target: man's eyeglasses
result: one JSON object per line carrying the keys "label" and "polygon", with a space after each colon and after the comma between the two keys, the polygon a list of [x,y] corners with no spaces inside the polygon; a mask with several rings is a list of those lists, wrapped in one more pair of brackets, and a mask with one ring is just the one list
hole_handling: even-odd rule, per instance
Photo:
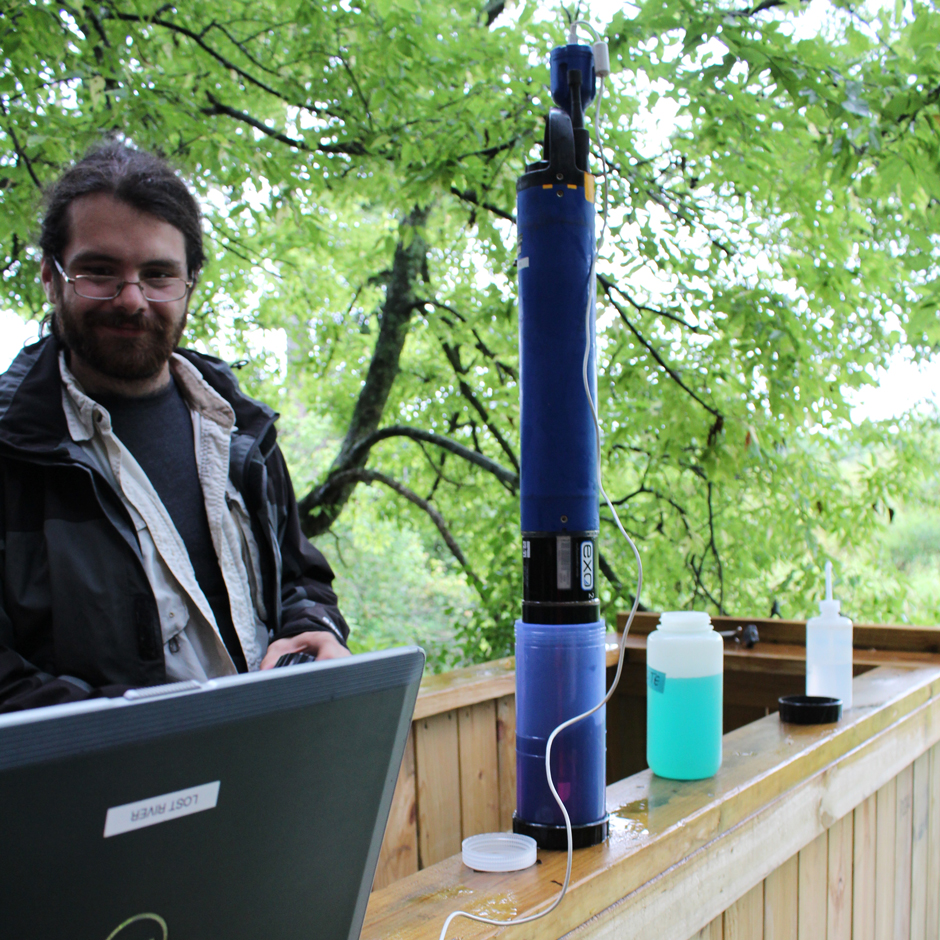
{"label": "man's eyeglasses", "polygon": [[144,298],[150,302],[164,303],[182,300],[192,287],[194,281],[158,273],[140,277],[138,281],[128,281],[117,276],[85,274],[71,276],[66,273],[58,259],[53,258],[54,263],[65,281],[71,284],[76,294],[84,299],[109,300],[116,298],[127,284],[134,284],[139,287]]}

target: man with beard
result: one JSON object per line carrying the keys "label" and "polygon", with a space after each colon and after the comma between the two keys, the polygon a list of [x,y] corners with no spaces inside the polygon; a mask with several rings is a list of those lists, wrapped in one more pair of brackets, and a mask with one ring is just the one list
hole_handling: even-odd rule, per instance
{"label": "man with beard", "polygon": [[163,160],[113,142],[86,154],[50,191],[40,239],[42,285],[52,306],[51,334],[24,349],[0,380],[0,712],[123,692],[127,688],[269,668],[285,653],[306,652],[322,659],[346,655],[347,626],[336,605],[329,565],[302,535],[287,468],[275,441],[275,412],[241,393],[233,374],[221,361],[177,346],[204,256],[199,208],[186,186]]}

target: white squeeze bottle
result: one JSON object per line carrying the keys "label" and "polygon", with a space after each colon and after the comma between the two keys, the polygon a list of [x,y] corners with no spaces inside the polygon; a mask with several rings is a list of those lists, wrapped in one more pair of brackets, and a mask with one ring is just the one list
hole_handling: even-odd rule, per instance
{"label": "white squeeze bottle", "polygon": [[821,614],[806,621],[806,694],[810,696],[824,696],[842,699],[843,710],[852,707],[853,647],[853,625],[850,619],[840,615],[840,601],[832,599],[832,564],[828,561],[825,566],[826,586],[826,599],[819,602]]}

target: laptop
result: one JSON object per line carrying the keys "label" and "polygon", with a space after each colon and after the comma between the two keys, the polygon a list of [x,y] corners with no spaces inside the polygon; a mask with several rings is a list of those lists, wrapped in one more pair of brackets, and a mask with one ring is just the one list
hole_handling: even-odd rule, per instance
{"label": "laptop", "polygon": [[15,940],[351,940],[359,937],[422,673],[424,651],[406,648],[225,678],[135,690],[125,696],[0,715],[0,938]]}

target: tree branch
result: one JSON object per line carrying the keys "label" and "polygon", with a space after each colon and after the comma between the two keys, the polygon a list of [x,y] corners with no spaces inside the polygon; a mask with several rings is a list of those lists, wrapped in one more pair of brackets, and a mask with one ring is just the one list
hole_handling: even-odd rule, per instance
{"label": "tree branch", "polygon": [[515,224],[516,220],[513,215],[493,204],[488,202],[480,201],[477,197],[476,191],[468,189],[463,191],[459,190],[456,186],[451,186],[450,190],[452,194],[464,201],[476,207],[483,208],[497,216]]}
{"label": "tree branch", "polygon": [[421,442],[416,442],[427,462],[435,474],[435,479],[430,493],[427,498],[431,499],[439,484],[443,481],[458,489],[463,486],[460,482],[449,478],[443,474],[443,465],[446,458],[446,452],[441,455],[441,465],[436,464],[423,443]]}
{"label": "tree branch", "polygon": [[[684,383],[676,371],[670,367],[655,349],[640,333],[627,316],[621,305],[612,297],[610,289],[605,286],[605,293],[612,304],[618,312],[622,320],[660,366],[683,390],[707,411],[723,424],[723,415],[716,409],[708,404]],[[716,431],[722,430],[720,425]]]}
{"label": "tree branch", "polygon": [[390,426],[364,436],[352,446],[348,452],[348,460],[357,465],[364,465],[372,447],[380,441],[395,437],[403,437],[437,446],[477,466],[493,475],[502,483],[515,490],[519,484],[519,476],[485,455],[463,445],[451,439],[435,433],[405,426]]}
{"label": "tree branch", "polygon": [[652,495],[657,499],[665,502],[673,507],[679,514],[688,532],[689,528],[688,523],[686,520],[687,512],[680,504],[670,497],[654,489],[642,485],[638,489],[617,500],[611,500],[612,504],[616,506],[623,505],[637,495],[644,494]]}
{"label": "tree branch", "polygon": [[487,0],[483,8],[482,12],[486,14],[486,26],[489,27],[501,14],[504,10],[505,6],[505,0]]}
{"label": "tree branch", "polygon": [[420,508],[431,518],[449,549],[470,579],[478,585],[483,584],[473,571],[439,511],[420,496],[396,480],[382,473],[362,468],[344,470],[333,478],[335,483],[342,485],[355,481],[370,484],[374,482],[380,482]]}
{"label": "tree branch", "polygon": [[369,104],[349,64],[345,55],[338,54],[338,56],[363,107],[364,113],[368,122],[370,129],[373,127],[373,120]]}
{"label": "tree branch", "polygon": [[[610,170],[626,180],[637,190],[642,190],[648,198],[664,209],[668,214],[688,227],[691,231],[696,231],[698,226],[702,228],[711,244],[730,258],[734,257],[736,252],[722,243],[714,236],[706,223],[695,218],[695,214],[683,203],[681,195],[669,190],[661,184],[647,177],[641,177],[636,171],[637,167],[650,165],[653,161],[642,160],[624,170],[620,165],[609,159],[607,163]],[[666,193],[676,204],[672,206]],[[661,175],[666,171],[660,171]]]}
{"label": "tree branch", "polygon": [[499,430],[492,422],[487,411],[477,398],[473,391],[463,377],[468,370],[460,364],[459,347],[453,347],[443,341],[441,345],[449,362],[458,378],[458,383],[461,393],[478,413],[489,431],[495,437],[501,448],[512,464],[517,474],[519,473],[519,462],[514,452]]}
{"label": "tree branch", "polygon": [[712,500],[713,490],[713,485],[710,481],[707,486],[708,523],[709,521],[710,540],[709,544],[715,559],[718,570],[719,588],[719,596],[718,609],[720,614],[726,614],[723,605],[723,592],[724,588],[723,577],[723,567],[716,543],[715,539],[714,516]]}
{"label": "tree branch", "polygon": [[[632,606],[636,596],[626,591],[620,579],[613,570],[603,553],[598,549],[597,555],[599,568],[613,588],[615,593],[614,598],[618,597],[624,599]],[[638,611],[646,611],[649,609],[640,603],[637,608]]]}
{"label": "tree branch", "polygon": [[[43,187],[28,157],[23,150],[13,129],[12,122],[6,128],[9,134],[18,158],[25,164],[28,174],[37,188],[42,191]],[[5,117],[9,115],[6,108],[0,101],[0,109]]]}
{"label": "tree branch", "polygon": [[433,299],[423,299],[419,302],[424,305],[431,306],[437,309],[444,310],[450,313],[462,323],[466,324],[467,320],[466,317],[453,307]]}
{"label": "tree branch", "polygon": [[[518,381],[518,376],[516,370],[511,366],[507,365],[500,360],[493,351],[488,348],[479,335],[476,328],[471,327],[471,331],[477,341],[476,348],[485,356],[494,363],[498,374],[503,373],[514,381]],[[503,381],[501,376],[501,382]]]}
{"label": "tree branch", "polygon": [[186,27],[157,16],[149,17],[126,13],[110,8],[108,13],[115,18],[122,21],[158,26],[184,36],[193,42],[225,68],[233,72],[249,83],[282,101],[289,103],[310,113],[319,114],[318,110],[304,103],[292,102],[283,94],[238,66],[217,51],[204,40],[201,35]]}
{"label": "tree branch", "polygon": [[210,115],[225,115],[248,125],[269,137],[287,145],[306,152],[334,153],[361,156],[367,153],[364,147],[357,141],[347,146],[341,145],[327,145],[319,144],[315,147],[311,147],[306,141],[296,138],[292,138],[273,128],[243,111],[238,110],[222,103],[212,93],[207,91],[206,96],[212,107],[201,109],[203,114]]}
{"label": "tree branch", "polygon": [[719,603],[705,586],[702,580],[701,575],[704,565],[705,556],[704,552],[701,561],[697,569],[695,565],[695,556],[690,553],[689,560],[689,564],[695,577],[696,586],[693,595],[693,601],[699,593],[716,607],[720,613],[724,613]]}
{"label": "tree branch", "polygon": [[[246,59],[258,68],[270,75],[280,78],[279,72],[263,63],[246,48],[246,41],[250,42],[262,35],[272,33],[279,27],[292,25],[290,21],[269,24],[263,29],[250,34],[241,40],[237,39],[227,28],[216,20],[212,20],[199,34],[200,39],[206,36],[211,30],[217,30],[243,54]],[[173,4],[168,4],[153,15],[156,16],[173,9]]]}
{"label": "tree branch", "polygon": [[733,11],[729,11],[728,15],[747,18],[769,9],[783,5],[787,0],[763,0],[752,7]]}
{"label": "tree branch", "polygon": [[596,275],[606,293],[610,290],[616,291],[635,309],[639,312],[648,312],[655,316],[668,319],[695,333],[701,334],[705,331],[675,314],[668,311],[650,307],[640,303],[627,293],[614,282],[601,274]]}
{"label": "tree branch", "polygon": [[486,158],[488,160],[504,151],[511,150],[519,141],[519,137],[515,137],[501,144],[491,146],[481,150],[469,152],[460,155],[456,158],[458,162],[473,156],[478,156]]}
{"label": "tree branch", "polygon": [[6,274],[7,271],[16,264],[19,258],[20,250],[20,245],[17,233],[15,231],[12,236],[12,244],[8,263],[0,270],[0,274]]}
{"label": "tree branch", "polygon": [[[476,327],[470,326],[470,330],[476,341],[475,347],[488,359],[493,362],[500,377],[500,381],[503,382],[502,373],[513,380],[517,382],[517,374],[514,368],[503,363],[485,343],[478,333]],[[424,299],[420,303],[439,309],[447,311],[462,323],[467,324],[467,318],[456,309],[435,299]]]}

